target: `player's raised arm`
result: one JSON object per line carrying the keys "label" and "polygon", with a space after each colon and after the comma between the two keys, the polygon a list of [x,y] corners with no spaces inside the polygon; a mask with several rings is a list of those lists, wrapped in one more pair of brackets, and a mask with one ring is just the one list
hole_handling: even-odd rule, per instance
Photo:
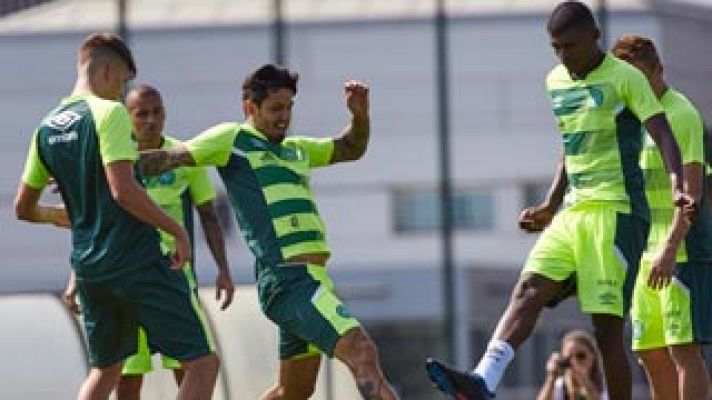
{"label": "player's raised arm", "polygon": [[345,83],[345,89],[346,103],[351,115],[351,122],[345,129],[339,138],[334,140],[334,150],[330,161],[333,163],[358,160],[365,154],[367,148],[370,132],[369,103],[369,89],[367,85],[359,81],[352,80]]}

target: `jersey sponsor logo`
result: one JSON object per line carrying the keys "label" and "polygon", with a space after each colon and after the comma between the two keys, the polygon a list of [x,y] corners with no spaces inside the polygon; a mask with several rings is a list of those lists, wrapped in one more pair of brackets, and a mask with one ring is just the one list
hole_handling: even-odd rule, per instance
{"label": "jersey sponsor logo", "polygon": [[582,110],[596,108],[602,105],[604,101],[604,93],[600,88],[593,86],[579,88],[573,88],[562,90],[556,90],[551,92],[551,103],[556,115],[560,116],[572,114]]}
{"label": "jersey sponsor logo", "polygon": [[56,130],[66,131],[78,121],[83,117],[79,114],[71,110],[67,110],[55,115],[50,117],[45,120],[44,125]]}
{"label": "jersey sponsor logo", "polygon": [[71,132],[61,133],[63,134],[49,136],[47,139],[49,145],[54,145],[58,143],[65,143],[77,140],[78,138],[78,133],[75,131],[69,131]]}

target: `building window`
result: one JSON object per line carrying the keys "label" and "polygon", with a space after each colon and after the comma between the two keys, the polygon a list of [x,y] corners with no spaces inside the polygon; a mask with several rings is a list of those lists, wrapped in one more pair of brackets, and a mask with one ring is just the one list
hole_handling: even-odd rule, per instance
{"label": "building window", "polygon": [[[394,228],[397,233],[429,232],[438,230],[440,225],[440,212],[438,194],[434,189],[399,189],[393,192],[394,204]],[[479,188],[477,189],[462,189],[456,190],[453,196],[453,216],[455,229],[464,231],[493,230],[495,223],[494,211],[495,212],[494,196],[491,190]]]}

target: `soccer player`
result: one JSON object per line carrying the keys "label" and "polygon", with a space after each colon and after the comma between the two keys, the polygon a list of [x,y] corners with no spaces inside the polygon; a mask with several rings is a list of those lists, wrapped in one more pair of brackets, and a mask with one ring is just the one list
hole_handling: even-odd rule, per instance
{"label": "soccer player", "polygon": [[[633,331],[632,344],[645,369],[653,399],[705,399],[709,397],[710,379],[702,353],[701,344],[712,342],[712,298],[709,294],[712,284],[712,217],[704,195],[704,132],[702,119],[695,107],[683,94],[668,86],[663,75],[663,67],[653,42],[647,38],[628,34],[617,40],[612,51],[615,56],[628,62],[645,74],[655,94],[660,100],[681,151],[683,166],[683,183],[687,191],[701,207],[691,227],[684,218],[671,222],[673,207],[670,201],[671,188],[658,150],[649,138],[645,143],[640,162],[645,177],[646,193],[651,211],[651,228],[635,287],[631,312]],[[648,281],[653,269],[674,266],[674,271],[665,271],[664,275],[672,278],[654,286]],[[661,263],[662,259],[676,261]]]}
{"label": "soccer player", "polygon": [[[221,309],[225,310],[231,303],[234,293],[234,288],[225,252],[223,235],[213,205],[215,194],[205,169],[200,167],[182,167],[167,172],[157,177],[143,178],[143,183],[150,198],[161,207],[163,211],[180,223],[186,229],[192,239],[193,227],[193,204],[197,211],[212,255],[218,268],[216,283],[216,299],[224,298]],[[132,120],[135,138],[138,143],[138,150],[174,147],[179,141],[163,133],[166,114],[160,93],[156,88],[146,85],[140,85],[130,91],[126,99],[126,105]],[[122,375],[117,387],[117,400],[139,399],[144,374],[152,370],[151,354],[144,329],[139,329],[138,353],[124,360]],[[177,383],[181,383],[184,372],[177,360],[164,356],[162,360],[164,368],[172,369]],[[189,260],[183,268],[183,272],[191,290],[197,291],[197,284],[193,264]],[[79,311],[75,301],[75,280],[71,279],[65,295],[71,309]],[[165,253],[171,251],[175,248],[172,236],[160,231],[161,245]]]}
{"label": "soccer player", "polygon": [[[682,190],[680,154],[660,105],[644,75],[629,64],[604,53],[598,45],[599,33],[590,9],[580,2],[566,1],[556,7],[549,18],[547,27],[552,46],[561,63],[550,72],[545,83],[563,141],[564,155],[544,206],[524,211],[520,223],[527,229],[541,228],[551,222],[530,253],[508,306],[483,356],[473,372],[460,372],[431,359],[426,364],[429,376],[439,389],[458,399],[492,399],[499,382],[518,347],[528,338],[544,306],[556,299],[567,286],[567,281],[574,279],[582,312],[591,315],[598,344],[602,352],[609,394],[612,399],[627,400],[631,399],[631,376],[625,355],[624,318],[640,258],[647,239],[649,213],[645,196],[642,172],[638,164],[642,143],[641,121],[660,149],[671,183],[670,203],[677,202],[676,213],[689,212],[694,203]],[[567,207],[554,216],[568,184]],[[669,277],[655,272],[650,278],[656,283]]]}
{"label": "soccer player", "polygon": [[262,399],[308,399],[314,390],[322,352],[342,360],[351,369],[361,394],[367,399],[395,399],[396,395],[384,377],[380,367],[376,346],[358,322],[335,295],[333,284],[325,269],[330,253],[326,240],[324,223],[318,213],[309,182],[311,169],[360,158],[365,153],[369,136],[368,88],[362,82],[350,81],[345,84],[346,103],[351,115],[351,122],[339,138],[286,137],[297,87],[297,75],[284,68],[271,65],[265,65],[247,76],[243,85],[243,110],[247,118],[245,123],[223,123],[208,130],[180,146],[141,154],[141,168],[147,176],[182,165],[216,165],[228,192],[244,237],[255,256],[258,293],[263,311],[280,329],[280,365],[277,385],[263,395]]}
{"label": "soccer player", "polygon": [[[57,183],[71,227],[73,246],[71,260],[82,305],[91,369],[78,394],[78,399],[106,399],[119,379],[123,359],[136,352],[138,325],[144,326],[157,351],[180,360],[186,374],[178,394],[178,399],[210,399],[218,373],[218,360],[213,350],[212,341],[191,300],[192,292],[179,270],[191,255],[188,235],[182,227],[153,203],[135,179],[133,165],[139,154],[131,138],[132,126],[126,109],[119,101],[129,80],[136,75],[136,67],[130,50],[116,35],[96,33],[85,38],[78,52],[76,83],[71,96],[63,99],[42,121],[33,135],[27,160],[15,203],[17,218],[32,222],[61,224],[67,219],[62,208],[47,206],[38,201],[51,175]],[[175,249],[170,260],[160,251],[157,227],[175,238]]]}

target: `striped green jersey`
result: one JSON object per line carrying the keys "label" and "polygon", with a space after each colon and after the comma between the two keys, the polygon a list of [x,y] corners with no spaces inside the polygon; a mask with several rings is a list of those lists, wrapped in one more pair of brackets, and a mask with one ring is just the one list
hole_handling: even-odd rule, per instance
{"label": "striped green jersey", "polygon": [[645,76],[631,65],[607,54],[601,64],[582,79],[574,79],[563,65],[556,66],[549,74],[546,80],[546,86],[558,127],[562,135],[566,169],[569,185],[569,191],[566,197],[566,205],[594,202],[606,202],[623,212],[635,214],[647,219],[648,211],[645,199],[642,173],[638,164],[643,134],[640,123],[663,111]]}
{"label": "striped green jersey", "polygon": [[89,280],[110,279],[124,272],[141,267],[162,257],[157,232],[153,227],[139,220],[127,212],[114,201],[105,174],[104,166],[115,161],[135,161],[138,157],[136,146],[131,137],[132,125],[127,111],[121,103],[102,99],[90,94],[82,94],[63,99],[58,107],[45,117],[33,137],[22,179],[26,185],[41,190],[52,176],[56,180],[71,222],[72,244],[71,263],[78,278]]}
{"label": "striped green jersey", "polygon": [[[650,136],[646,134],[646,139],[641,156],[640,163],[644,173],[647,199],[649,203],[651,214],[651,225],[647,248],[643,256],[647,260],[654,260],[667,238],[673,217],[674,207],[671,200],[672,188],[660,153]],[[678,91],[669,88],[660,99],[682,156],[682,163],[686,165],[697,163],[704,167],[704,137],[703,124],[700,114],[688,99]],[[677,262],[709,260],[712,255],[712,219],[710,215],[709,207],[704,206],[699,208],[699,213],[685,239],[678,249]],[[707,201],[705,193],[700,203],[706,205]]]}
{"label": "striped green jersey", "polygon": [[[193,205],[199,206],[215,198],[215,193],[208,176],[206,168],[201,167],[180,167],[165,172],[157,176],[149,177],[142,177],[142,182],[152,200],[166,213],[186,229],[192,240],[194,231],[193,216]],[[161,246],[164,253],[172,252],[175,248],[175,239],[171,235],[159,230],[161,237]],[[161,149],[169,149],[180,143],[180,141],[164,134]]]}
{"label": "striped green jersey", "polygon": [[216,165],[225,185],[243,235],[247,244],[256,257],[260,265],[275,266],[294,256],[312,253],[329,253],[324,224],[318,212],[309,183],[311,169],[328,165],[333,151],[333,139],[320,139],[304,137],[289,137],[280,144],[270,142],[264,135],[248,124],[224,123],[210,129],[185,143],[197,165]]}

